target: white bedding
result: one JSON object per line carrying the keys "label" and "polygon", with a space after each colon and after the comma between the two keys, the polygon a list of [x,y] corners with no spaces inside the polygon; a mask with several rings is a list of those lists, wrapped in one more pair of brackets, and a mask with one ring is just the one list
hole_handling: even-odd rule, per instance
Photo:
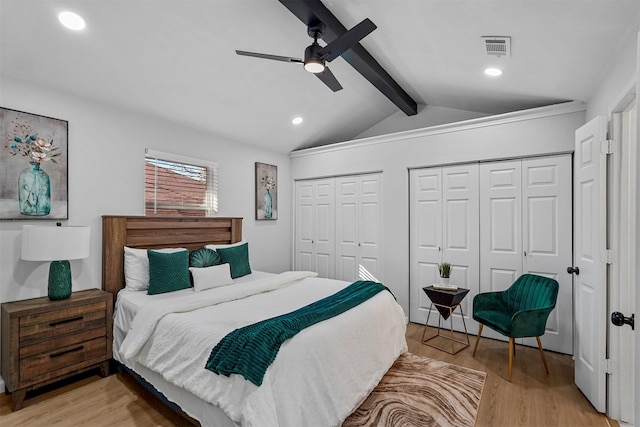
{"label": "white bedding", "polygon": [[139,366],[162,375],[165,380],[188,391],[209,404],[218,406],[236,423],[247,426],[338,426],[369,394],[400,353],[406,350],[404,313],[390,293],[382,292],[355,308],[304,330],[283,345],[275,361],[266,373],[262,386],[257,387],[238,375],[219,376],[203,368],[211,351],[219,340],[234,329],[268,318],[289,312],[336,292],[350,283],[318,278],[307,272],[288,272],[200,292],[185,290],[163,295],[149,303],[150,299],[138,296],[118,302],[116,306],[114,352],[116,358],[130,366]]}

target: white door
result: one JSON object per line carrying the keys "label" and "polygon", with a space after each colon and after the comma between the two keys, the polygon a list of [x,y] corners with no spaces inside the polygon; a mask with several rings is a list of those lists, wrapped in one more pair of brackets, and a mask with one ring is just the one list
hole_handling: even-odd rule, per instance
{"label": "white door", "polygon": [[[442,167],[442,201],[442,261],[451,263],[451,283],[470,290],[459,306],[465,318],[463,325],[458,309],[453,313],[453,328],[463,332],[465,324],[473,334],[476,327],[475,323],[472,319],[472,304],[474,296],[479,292],[479,187],[478,180],[479,168],[478,164],[467,164],[455,166]],[[437,319],[432,316],[433,325],[437,324]]]}
{"label": "white door", "polygon": [[[571,355],[573,351],[572,282],[565,269],[572,263],[571,168],[571,155],[559,155],[515,160],[484,163],[480,165],[480,259],[480,274],[481,292],[500,291],[508,289],[521,274],[530,273],[553,278],[559,282],[560,289],[556,306],[547,320],[546,331],[542,338],[544,348]],[[495,339],[508,340],[504,336],[486,327],[482,335]],[[537,341],[532,338],[516,340],[521,344],[537,347]]]}
{"label": "white door", "polygon": [[334,278],[335,226],[335,203],[334,178],[320,180],[296,181],[296,211],[295,254],[295,270],[317,271],[320,277],[329,278]]}
{"label": "white door", "polygon": [[[480,164],[480,252],[481,256],[480,277],[480,292],[505,291],[522,273],[522,260],[523,256],[522,241],[522,197],[521,182],[522,164],[521,160],[513,160],[487,163]],[[483,336],[504,341],[509,339],[489,328],[483,328]]]}
{"label": "white door", "polygon": [[[522,203],[523,273],[530,273],[552,278],[559,282],[559,290],[556,306],[547,319],[545,332],[541,339],[544,348],[567,354],[573,354],[573,306],[572,277],[565,271],[572,262],[572,218],[571,159],[570,155],[560,155],[522,160]],[[524,344],[535,347],[537,343],[533,337],[522,340]]]}
{"label": "white door", "polygon": [[[479,231],[478,206],[478,164],[466,164],[464,165],[411,170],[410,178],[410,321],[425,324],[431,303],[422,288],[436,283],[439,277],[438,264],[442,262],[448,262],[452,264],[451,283],[471,290],[461,304],[467,328],[470,328],[471,309],[473,297],[478,291],[478,267],[479,263],[478,248]],[[464,326],[458,310],[453,315],[453,328],[462,332]],[[429,320],[431,325],[438,325],[438,313],[435,308]]]}
{"label": "white door", "polygon": [[438,265],[441,261],[443,220],[442,215],[442,167],[410,170],[410,322],[425,324],[431,302],[421,288],[434,284],[438,276]]}
{"label": "white door", "polygon": [[381,251],[382,226],[381,181],[381,174],[366,174],[368,175],[342,177],[336,178],[336,265],[335,278],[340,280],[353,281],[358,279],[359,264],[363,265],[369,272],[379,280],[383,281],[383,271],[380,257]]}
{"label": "white door", "polygon": [[357,278],[359,253],[358,242],[358,225],[359,221],[358,204],[358,181],[357,177],[349,176],[351,177],[340,177],[336,179],[336,263],[335,279],[348,281],[353,280],[354,274]]}
{"label": "white door", "polygon": [[[384,283],[384,272],[382,258],[383,216],[382,199],[382,174],[370,174],[359,177],[359,220],[358,227],[359,247],[360,251],[359,256],[359,264],[362,264],[375,278]],[[353,273],[351,280],[358,280],[358,265]]]}
{"label": "white door", "polygon": [[574,341],[575,383],[599,412],[604,412],[606,396],[605,386],[606,326],[608,322],[606,307],[607,290],[606,267],[603,259],[606,242],[606,157],[601,151],[601,145],[606,139],[606,117],[596,117],[576,131],[575,140],[574,171],[574,267],[579,268],[579,275],[574,275],[575,285],[575,337]]}

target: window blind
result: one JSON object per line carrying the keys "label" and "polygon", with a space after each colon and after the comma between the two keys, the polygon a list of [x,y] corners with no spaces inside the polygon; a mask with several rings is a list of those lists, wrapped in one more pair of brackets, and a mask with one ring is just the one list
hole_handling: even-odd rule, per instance
{"label": "window blind", "polygon": [[146,149],[145,154],[145,215],[150,216],[215,216],[218,210],[217,189],[217,163]]}

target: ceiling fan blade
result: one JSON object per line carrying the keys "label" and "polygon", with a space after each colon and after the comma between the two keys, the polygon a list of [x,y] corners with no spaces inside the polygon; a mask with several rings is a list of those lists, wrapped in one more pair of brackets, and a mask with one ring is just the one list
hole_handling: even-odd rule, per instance
{"label": "ceiling fan blade", "polygon": [[370,20],[367,18],[322,48],[318,53],[324,59],[329,62],[336,58],[360,42],[365,37],[378,27]]}
{"label": "ceiling fan blade", "polygon": [[255,57],[263,59],[274,60],[285,62],[296,63],[303,63],[303,59],[281,56],[266,54],[251,52],[236,50],[236,54],[243,56]]}
{"label": "ceiling fan blade", "polygon": [[324,72],[314,74],[334,92],[336,92],[342,89],[342,87],[334,75],[329,69],[328,67],[325,67]]}

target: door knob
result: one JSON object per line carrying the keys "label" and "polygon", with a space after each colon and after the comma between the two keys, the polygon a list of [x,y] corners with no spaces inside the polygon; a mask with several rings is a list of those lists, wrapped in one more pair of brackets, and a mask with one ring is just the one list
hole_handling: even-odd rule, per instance
{"label": "door knob", "polygon": [[611,322],[616,326],[622,326],[625,324],[627,324],[631,326],[632,330],[634,330],[635,322],[634,317],[635,319],[635,314],[632,314],[631,317],[626,317],[620,312],[613,312],[611,315]]}
{"label": "door knob", "polygon": [[567,273],[570,274],[574,274],[579,275],[580,271],[579,272],[579,267],[575,267],[569,266],[567,269]]}

